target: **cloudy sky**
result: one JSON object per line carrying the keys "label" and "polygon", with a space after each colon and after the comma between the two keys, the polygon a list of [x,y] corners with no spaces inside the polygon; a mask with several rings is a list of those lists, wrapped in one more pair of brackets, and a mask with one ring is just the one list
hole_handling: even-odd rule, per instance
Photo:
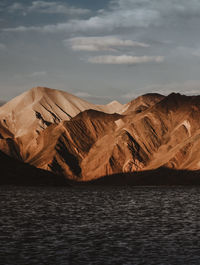
{"label": "cloudy sky", "polygon": [[8,100],[34,86],[44,86],[64,90],[86,99],[95,103],[105,103],[111,100],[116,99],[122,102],[126,102],[139,95],[150,92],[155,92],[167,94],[173,91],[188,94],[200,94],[200,0],[103,0],[99,1],[89,0],[32,1],[28,0],[0,0],[0,82],[1,100]]}

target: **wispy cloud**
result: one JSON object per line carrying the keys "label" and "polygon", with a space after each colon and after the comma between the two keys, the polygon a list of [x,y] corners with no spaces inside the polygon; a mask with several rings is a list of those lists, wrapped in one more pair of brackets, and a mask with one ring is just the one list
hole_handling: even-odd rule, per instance
{"label": "wispy cloud", "polygon": [[11,4],[13,5],[8,6],[8,11],[12,13],[18,11],[24,11],[25,10],[25,6],[21,3],[16,3],[18,2]]}
{"label": "wispy cloud", "polygon": [[36,72],[28,73],[19,73],[14,75],[13,77],[16,79],[20,79],[24,78],[22,79],[27,79],[27,78],[32,80],[33,78],[33,80],[38,79],[40,79],[46,76],[47,74],[47,72],[45,71],[34,71]]}
{"label": "wispy cloud", "polygon": [[7,28],[3,31],[15,32],[24,31],[22,32],[30,31],[34,31],[46,33],[69,32],[81,32],[86,33],[84,32],[99,33],[108,33],[112,32],[116,29],[120,28],[143,27],[148,27],[150,19],[147,18],[156,16],[156,13],[152,12],[147,13],[142,15],[137,13],[136,11],[124,11],[124,13],[119,11],[107,12],[103,14],[91,17],[87,19],[74,19],[70,20],[65,23],[50,24],[43,26],[22,26],[14,28]]}
{"label": "wispy cloud", "polygon": [[158,63],[165,61],[163,56],[136,56],[122,55],[116,56],[110,55],[106,55],[104,56],[97,56],[91,57],[87,60],[91,63],[100,64],[115,64],[119,65],[122,64],[133,65],[143,63],[153,62]]}
{"label": "wispy cloud", "polygon": [[28,75],[30,77],[42,77],[48,74],[47,73],[46,71],[41,71],[39,72],[34,72]]}
{"label": "wispy cloud", "polygon": [[125,47],[149,47],[149,45],[145,43],[138,42],[130,40],[125,40],[118,37],[112,36],[108,36],[104,37],[78,37],[64,40],[64,44],[68,46],[69,44],[73,50],[78,51],[117,51],[118,48]]}
{"label": "wispy cloud", "polygon": [[17,26],[19,27],[11,28],[4,28],[3,31],[6,32],[21,32],[36,31],[40,31],[39,28],[40,27],[32,26],[28,27],[24,26]]}
{"label": "wispy cloud", "polygon": [[[200,15],[200,1],[194,0],[167,0],[153,0],[149,1],[145,0],[112,0],[109,9],[98,12],[96,14],[85,19],[72,19],[64,23],[51,24],[43,26],[39,26],[21,27],[6,29],[8,31],[26,31],[53,32],[65,31],[68,32],[78,32],[109,33],[117,30],[139,28],[147,28],[151,26],[170,25],[174,26],[184,18],[192,18]],[[78,8],[54,1],[55,2],[45,1],[34,1],[31,6],[25,7],[24,6],[25,12],[36,12],[54,14],[58,13],[74,15],[83,14],[87,14],[90,10]],[[17,2],[10,7],[11,10],[18,10],[23,8]]]}
{"label": "wispy cloud", "polygon": [[46,1],[33,1],[31,5],[27,5],[19,3],[15,3],[8,7],[9,12],[11,12],[22,11],[24,14],[34,12],[50,14],[58,14],[75,15],[84,15],[89,13],[90,11],[87,9],[79,8],[63,3],[55,1],[54,2]]}

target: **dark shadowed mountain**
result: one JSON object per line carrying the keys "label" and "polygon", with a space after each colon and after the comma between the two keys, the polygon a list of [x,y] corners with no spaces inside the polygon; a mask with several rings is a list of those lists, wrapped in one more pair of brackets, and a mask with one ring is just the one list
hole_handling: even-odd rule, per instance
{"label": "dark shadowed mountain", "polygon": [[0,106],[4,105],[6,102],[7,101],[0,100]]}
{"label": "dark shadowed mountain", "polygon": [[2,152],[0,150],[0,185],[8,185],[12,184],[17,185],[32,185],[39,186],[44,185],[51,186],[62,185],[69,186],[69,184],[67,180],[62,176],[60,176],[44,170],[35,168],[35,167],[24,163],[8,156]]}

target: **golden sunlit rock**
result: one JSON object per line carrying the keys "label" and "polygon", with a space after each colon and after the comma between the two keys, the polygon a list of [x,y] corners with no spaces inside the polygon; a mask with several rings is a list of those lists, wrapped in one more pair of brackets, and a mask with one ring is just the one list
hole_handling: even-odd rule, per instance
{"label": "golden sunlit rock", "polygon": [[103,106],[94,105],[65,92],[44,88],[33,88],[33,89],[12,100],[0,108],[1,121],[0,126],[0,149],[5,153],[37,167],[51,171],[79,181],[91,180],[112,174],[153,170],[164,166],[173,169],[200,170],[200,115],[200,96],[185,96],[173,93],[166,97],[158,94],[147,94],[139,97],[124,106],[116,102]]}

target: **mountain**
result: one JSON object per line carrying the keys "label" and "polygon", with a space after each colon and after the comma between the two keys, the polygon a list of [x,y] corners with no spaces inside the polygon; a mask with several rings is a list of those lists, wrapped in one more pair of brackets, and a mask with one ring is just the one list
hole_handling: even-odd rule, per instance
{"label": "mountain", "polygon": [[12,184],[19,185],[32,185],[36,186],[47,185],[51,186],[60,185],[58,186],[63,185],[68,186],[69,184],[67,180],[63,177],[44,170],[38,169],[30,165],[26,164],[8,156],[2,152],[0,150],[0,185],[8,185]]}
{"label": "mountain", "polygon": [[137,98],[126,104],[122,107],[120,112],[124,114],[136,114],[141,112],[147,109],[163,99],[164,99],[164,96],[160,94],[154,93],[150,93],[140,96]]}
{"label": "mountain", "polygon": [[87,109],[93,109],[110,113],[114,113],[124,106],[116,101],[114,105],[113,103],[104,106],[98,105],[94,105],[66,92],[48,88],[44,87],[35,87],[10,101],[1,107],[0,108],[0,127],[4,128],[10,132],[14,136],[16,144],[20,146],[21,154],[23,158],[23,150],[26,149],[29,144],[34,142],[41,131],[42,131],[52,124],[58,124],[64,120],[69,120],[76,115],[81,112]]}
{"label": "mountain", "polygon": [[[33,156],[28,158],[26,162],[28,162],[36,166],[64,174],[82,180],[89,180],[103,176],[108,175],[126,172],[132,172],[148,170],[152,170],[163,166],[168,168],[194,170],[198,170],[200,166],[199,159],[199,141],[200,135],[199,110],[199,97],[188,97],[177,94],[172,94],[167,97],[160,97],[160,102],[156,99],[154,105],[150,104],[147,108],[139,112],[131,111],[126,114],[107,114],[95,111],[85,111],[70,121],[49,127],[45,137],[41,134],[38,138],[38,142],[42,143],[42,149],[36,148],[36,153],[29,151]],[[48,152],[47,146],[42,139],[47,138],[47,135],[56,135],[54,145],[51,139],[51,148]],[[45,153],[48,159],[43,159]]]}
{"label": "mountain", "polygon": [[117,101],[115,101],[115,100],[111,102],[106,105],[97,105],[97,107],[95,108],[91,108],[94,109],[105,112],[106,113],[112,114],[113,113],[118,113],[123,112],[124,105],[123,105]]}
{"label": "mountain", "polygon": [[[191,176],[188,172],[199,172],[200,168],[200,96],[186,96],[174,93],[167,96],[156,94],[148,94],[140,96],[123,106],[119,103],[113,102],[105,106],[93,105],[64,92],[43,88],[35,88],[24,95],[32,95],[29,104],[25,99],[21,103],[24,93],[20,98],[10,102],[0,108],[0,116],[6,112],[7,116],[0,120],[0,149],[11,156],[39,168],[44,169],[77,181],[89,181],[101,178],[105,176],[112,176],[112,180],[120,175],[123,179],[132,178],[140,178],[144,180],[143,184],[147,183],[150,175],[155,174],[161,177],[169,173],[180,180],[177,183],[181,183],[179,171],[186,176],[184,180],[188,183]],[[21,127],[25,131],[27,141],[19,133]],[[158,178],[152,178],[157,183],[168,183],[157,180]],[[194,173],[197,184],[199,174]],[[172,178],[165,178],[171,182],[176,183]],[[30,114],[30,120],[25,123]],[[134,183],[143,183],[139,180]],[[61,108],[61,102],[65,102]],[[40,114],[35,114],[36,110]],[[73,113],[76,109],[77,114]]]}
{"label": "mountain", "polygon": [[116,127],[115,121],[121,116],[118,114],[108,114],[94,110],[87,110],[77,115],[76,117],[69,121],[64,121],[57,125],[51,125],[38,136],[37,141],[37,145],[30,145],[30,147],[27,151],[27,156],[25,161],[37,167],[53,171],[54,172],[65,175],[72,178],[75,176],[81,179],[83,178],[82,162],[89,154],[89,153],[99,140],[113,133]]}
{"label": "mountain", "polygon": [[0,106],[4,105],[6,102],[2,100],[0,100]]}
{"label": "mountain", "polygon": [[170,186],[179,185],[183,186],[200,185],[200,170],[190,171],[192,170],[179,170],[163,167],[152,170],[140,171],[115,174],[107,176],[92,180],[86,183],[97,185],[107,185],[105,186],[111,185],[120,186],[124,185],[139,186]]}

